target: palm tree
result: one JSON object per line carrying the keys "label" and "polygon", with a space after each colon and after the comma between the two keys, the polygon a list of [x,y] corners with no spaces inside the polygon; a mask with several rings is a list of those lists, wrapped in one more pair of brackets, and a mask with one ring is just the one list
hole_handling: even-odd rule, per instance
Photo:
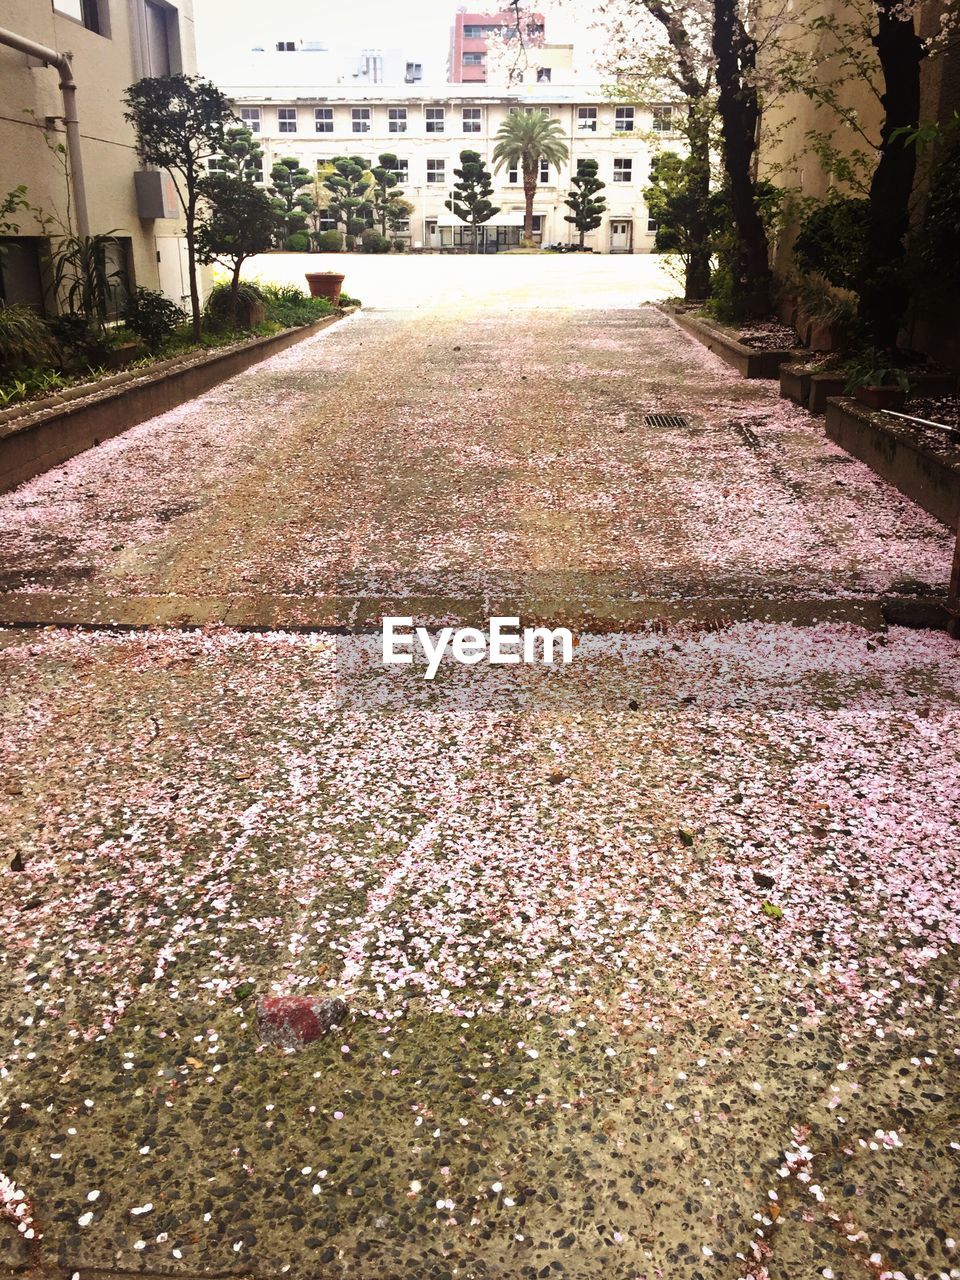
{"label": "palm tree", "polygon": [[505,165],[522,169],[525,204],[524,238],[527,243],[532,242],[533,222],[533,204],[541,159],[557,168],[568,158],[568,149],[563,140],[561,127],[558,121],[545,117],[539,109],[525,111],[513,110],[502,123],[497,133],[493,159],[497,172]]}

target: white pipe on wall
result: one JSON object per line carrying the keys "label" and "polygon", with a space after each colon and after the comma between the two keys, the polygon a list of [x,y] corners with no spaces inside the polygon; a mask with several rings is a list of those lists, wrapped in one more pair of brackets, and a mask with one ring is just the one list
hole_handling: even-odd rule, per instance
{"label": "white pipe on wall", "polygon": [[73,193],[77,232],[80,237],[87,237],[90,233],[76,102],[76,83],[72,72],[71,54],[58,52],[8,30],[0,27],[0,44],[15,49],[56,68],[60,74],[59,86],[62,93],[69,164]]}

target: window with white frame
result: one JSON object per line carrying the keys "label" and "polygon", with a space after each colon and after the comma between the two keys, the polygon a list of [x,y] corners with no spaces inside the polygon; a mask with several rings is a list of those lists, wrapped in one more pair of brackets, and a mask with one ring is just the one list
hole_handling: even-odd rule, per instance
{"label": "window with white frame", "polygon": [[276,44],[277,51],[285,52],[286,51],[296,51],[296,43],[293,41],[278,41]]}
{"label": "window with white frame", "polygon": [[481,52],[464,52],[463,57],[463,66],[484,66],[484,54]]}
{"label": "window with white frame", "polygon": [[315,110],[315,131],[318,133],[332,133],[334,129],[333,109],[329,107],[317,107]]}
{"label": "window with white frame", "polygon": [[445,182],[445,160],[441,159],[427,159],[426,164],[427,184],[441,184]]}
{"label": "window with white frame", "polygon": [[410,234],[410,222],[409,218],[404,218],[396,222],[392,229],[397,234]]}
{"label": "window with white frame", "polygon": [[579,131],[589,131],[596,132],[597,126],[597,107],[577,107],[577,127]]}
{"label": "window with white frame", "polygon": [[549,83],[551,80],[551,68],[545,67],[538,67],[536,74],[536,82],[541,83]]}
{"label": "window with white frame", "polygon": [[329,210],[320,210],[317,214],[317,227],[320,232],[329,231],[337,230],[337,220]]}
{"label": "window with white frame", "polygon": [[618,106],[615,111],[615,132],[632,132],[635,126],[634,122],[635,110],[633,106]]}
{"label": "window with white frame", "polygon": [[628,158],[615,158],[613,169],[613,181],[616,183],[631,183],[633,179],[632,163],[632,159]]}
{"label": "window with white frame", "polygon": [[673,112],[673,106],[655,106],[652,113],[653,117],[653,130],[656,132],[668,133],[674,131]]}
{"label": "window with white frame", "polygon": [[517,165],[513,164],[508,167],[507,172],[507,178],[508,184],[517,184],[519,181],[519,171]]}
{"label": "window with white frame", "polygon": [[388,108],[388,129],[390,133],[405,133],[407,130],[407,108],[393,107],[395,108]]}
{"label": "window with white frame", "polygon": [[278,110],[278,131],[281,133],[297,133],[297,109],[293,107],[280,107]]}
{"label": "window with white frame", "polygon": [[71,18],[80,23],[89,30],[99,34],[108,34],[102,28],[99,0],[53,0],[52,8],[58,13]]}
{"label": "window with white frame", "polygon": [[207,168],[209,173],[222,173],[227,171],[226,159],[221,156],[212,156],[207,161]]}
{"label": "window with white frame", "polygon": [[549,162],[545,159],[541,157],[539,165],[539,182],[541,185],[550,183],[550,177]]}
{"label": "window with white frame", "polygon": [[361,107],[359,108],[353,108],[351,113],[352,119],[352,132],[357,133],[364,133],[370,131],[371,123],[371,109],[367,107]]}
{"label": "window with white frame", "polygon": [[409,178],[409,160],[405,158],[395,158],[395,164],[388,170],[393,173],[401,184],[406,183]]}
{"label": "window with white frame", "polygon": [[258,107],[243,107],[240,111],[240,116],[243,123],[249,129],[252,134],[259,134],[261,131],[261,109]]}
{"label": "window with white frame", "polygon": [[480,133],[482,125],[481,107],[464,107],[462,111],[462,128],[464,133]]}
{"label": "window with white frame", "polygon": [[443,133],[445,129],[445,108],[441,107],[425,107],[425,124],[427,133]]}
{"label": "window with white frame", "polygon": [[652,216],[648,215],[647,224],[647,229],[648,233],[656,233],[658,229],[659,225],[658,221]]}

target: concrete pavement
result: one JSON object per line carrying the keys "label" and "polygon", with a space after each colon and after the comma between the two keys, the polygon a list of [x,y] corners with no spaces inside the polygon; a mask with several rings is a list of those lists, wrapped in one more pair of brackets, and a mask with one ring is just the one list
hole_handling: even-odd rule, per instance
{"label": "concrete pavement", "polygon": [[[640,301],[649,263],[518,258],[516,299],[505,260],[390,260],[370,286],[408,301],[362,315],[0,499],[4,583],[0,667],[0,1266],[41,1275],[417,1278],[775,1280],[957,1275],[958,1180],[958,647],[943,634],[885,627],[878,601],[937,595],[949,570],[950,534],[822,438],[822,432],[763,386],[743,384]],[[365,629],[386,605],[412,602],[427,615],[466,618],[505,602],[573,625],[578,650],[568,669],[444,667],[431,685],[416,668],[381,669]],[[336,993],[352,1010],[343,1030],[294,1053],[258,1043],[257,996]],[[686,414],[686,426],[651,427],[646,415]],[[96,627],[113,617],[133,625],[122,635]]]}

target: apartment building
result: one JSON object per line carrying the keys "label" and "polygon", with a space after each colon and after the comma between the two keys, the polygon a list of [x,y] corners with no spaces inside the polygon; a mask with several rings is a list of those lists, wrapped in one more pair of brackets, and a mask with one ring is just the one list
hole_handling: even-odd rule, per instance
{"label": "apartment building", "polygon": [[[643,197],[652,157],[658,150],[682,150],[684,140],[673,131],[670,108],[609,103],[599,86],[559,86],[540,83],[506,88],[483,85],[443,86],[434,92],[401,86],[379,90],[329,88],[283,97],[240,88],[228,89],[237,112],[256,134],[264,151],[264,171],[268,175],[274,160],[291,155],[312,171],[339,154],[360,155],[374,162],[381,153],[395,154],[401,189],[414,210],[402,234],[412,248],[426,251],[452,249],[470,244],[470,232],[443,204],[451,194],[461,149],[478,151],[490,165],[498,127],[511,111],[539,111],[560,122],[570,157],[560,170],[543,165],[534,205],[534,239],[541,244],[568,243],[578,235],[563,218],[569,211],[563,203],[580,159],[595,158],[606,187],[607,212],[600,228],[587,236],[586,244],[597,252],[644,252],[652,250],[656,226],[649,218]],[[505,169],[494,175],[496,214],[485,235],[491,248],[518,244],[522,235],[524,203],[521,173]]]}
{"label": "apartment building", "polygon": [[[451,35],[448,75],[450,83],[484,83],[487,79],[487,58],[490,38],[516,39],[517,17],[511,9],[490,13],[468,12],[461,10],[455,14]],[[528,13],[523,19],[523,40],[529,46],[542,46],[545,41],[545,21],[542,13]]]}
{"label": "apartment building", "polygon": [[[123,95],[128,86],[143,76],[196,71],[192,0],[4,0],[1,26],[18,39],[60,54],[69,52],[76,89],[76,128],[71,139],[64,124],[67,113],[57,68],[19,48],[0,43],[0,196],[24,183],[30,204],[66,224],[69,204],[73,230],[114,234],[113,264],[123,282],[117,292],[139,285],[160,290],[179,302],[187,294],[184,244],[180,211],[166,175],[151,173],[138,180],[139,163],[133,130],[123,118]],[[31,214],[20,213],[15,216],[19,233],[3,237],[0,259],[0,294],[6,302],[27,302],[46,312],[52,309],[46,230]],[[75,173],[79,160],[83,187],[69,189],[56,147],[67,146]]]}

